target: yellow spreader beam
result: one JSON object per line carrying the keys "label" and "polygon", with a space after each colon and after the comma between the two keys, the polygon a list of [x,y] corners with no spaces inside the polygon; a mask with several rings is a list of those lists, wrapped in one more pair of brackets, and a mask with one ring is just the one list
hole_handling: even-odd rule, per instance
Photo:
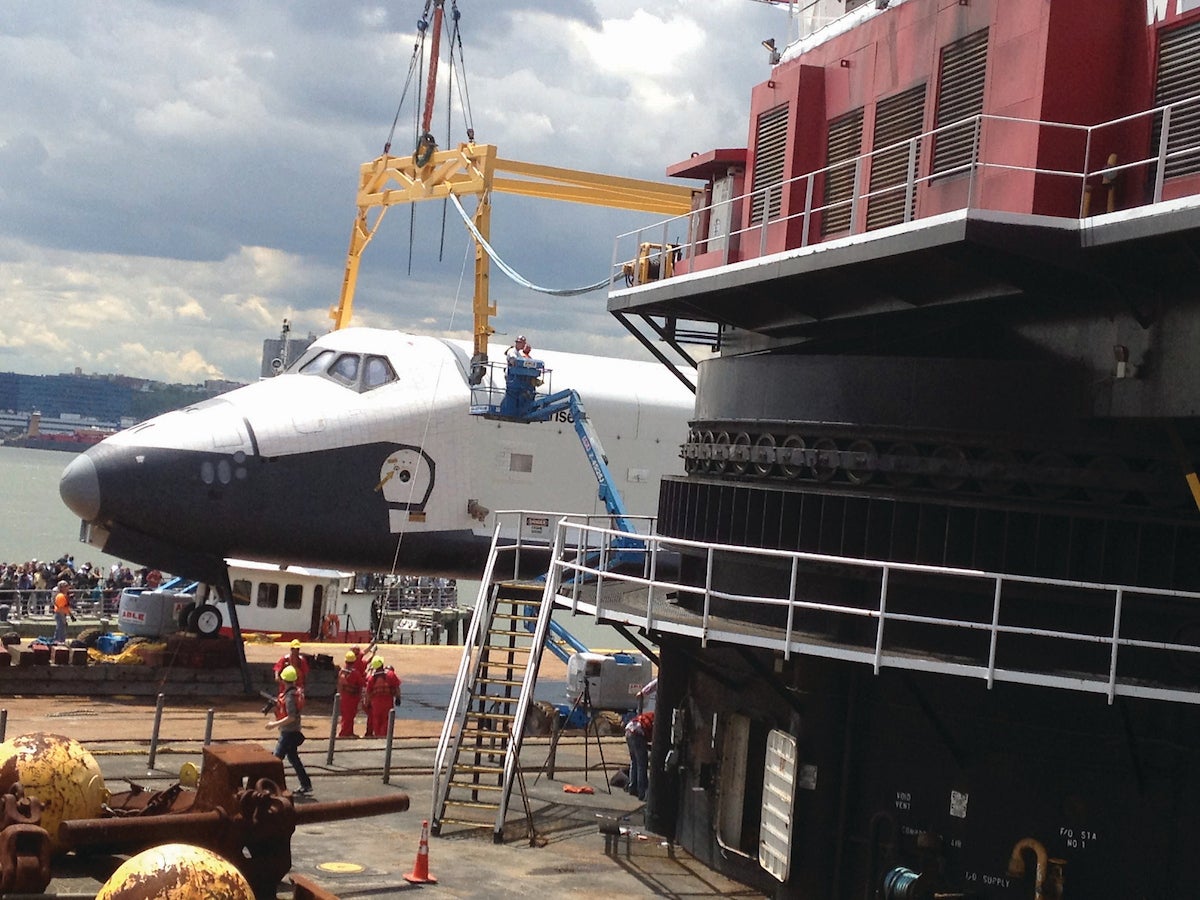
{"label": "yellow spreader beam", "polygon": [[[422,166],[411,156],[381,156],[361,166],[357,201],[357,214],[352,231],[339,303],[329,311],[336,330],[347,326],[351,320],[354,294],[362,252],[374,236],[388,208],[394,205],[465,195],[478,197],[473,223],[485,240],[490,240],[490,198],[492,191],[668,215],[684,215],[692,209],[693,190],[688,187],[500,159],[493,145],[462,143],[455,150],[435,151]],[[494,332],[489,321],[497,312],[488,295],[489,258],[477,240],[475,249],[474,322],[474,351],[476,359],[486,359],[489,336]]]}

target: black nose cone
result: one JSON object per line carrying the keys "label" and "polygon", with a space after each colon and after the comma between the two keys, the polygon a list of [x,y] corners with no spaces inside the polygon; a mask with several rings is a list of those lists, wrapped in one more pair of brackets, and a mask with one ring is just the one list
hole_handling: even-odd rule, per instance
{"label": "black nose cone", "polygon": [[74,458],[61,475],[59,490],[61,497],[66,506],[86,522],[94,522],[98,518],[100,509],[100,491],[98,475],[93,460],[85,453]]}

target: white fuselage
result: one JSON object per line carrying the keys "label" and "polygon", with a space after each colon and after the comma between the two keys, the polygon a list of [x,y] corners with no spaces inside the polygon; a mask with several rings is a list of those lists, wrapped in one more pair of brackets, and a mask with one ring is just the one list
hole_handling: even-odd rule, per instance
{"label": "white fuselage", "polygon": [[[491,537],[497,510],[526,509],[585,514],[603,513],[597,482],[572,422],[564,411],[553,420],[525,424],[470,415],[469,344],[389,331],[353,328],[324,335],[283,375],[241,388],[196,406],[165,414],[105,440],[64,472],[61,491],[65,501],[91,525],[95,541],[128,558],[178,572],[195,557],[238,557],[361,570],[470,574],[455,564],[455,545]],[[683,472],[680,454],[694,397],[665,367],[651,363],[546,352],[535,354],[547,368],[545,389],[577,391],[603,444],[614,485],[632,515],[654,515],[661,476]]]}

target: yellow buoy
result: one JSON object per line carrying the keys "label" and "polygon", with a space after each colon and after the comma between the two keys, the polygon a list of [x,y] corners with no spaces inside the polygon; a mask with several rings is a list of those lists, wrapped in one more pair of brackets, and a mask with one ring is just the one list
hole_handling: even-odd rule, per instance
{"label": "yellow buoy", "polygon": [[254,894],[244,875],[232,864],[212,851],[187,844],[173,843],[150,848],[130,858],[119,867],[97,893],[96,900],[218,900],[254,900]]}
{"label": "yellow buoy", "polygon": [[93,755],[75,740],[59,735],[39,732],[23,735],[0,744],[0,792],[6,792],[18,781],[23,787],[25,796],[35,798],[42,804],[41,826],[48,832],[54,853],[64,849],[59,839],[59,827],[64,820],[96,818],[102,813],[102,805],[110,798],[99,767]]}

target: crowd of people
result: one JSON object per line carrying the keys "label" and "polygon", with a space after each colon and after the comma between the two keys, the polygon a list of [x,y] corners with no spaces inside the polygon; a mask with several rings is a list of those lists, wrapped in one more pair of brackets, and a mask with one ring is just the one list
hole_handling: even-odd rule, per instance
{"label": "crowd of people", "polygon": [[60,582],[66,582],[73,608],[77,611],[91,613],[110,613],[116,610],[121,591],[128,587],[156,588],[163,580],[162,573],[152,568],[132,569],[122,563],[114,563],[108,568],[87,562],[77,565],[72,555],[65,554],[54,561],[32,560],[22,562],[0,563],[0,607],[6,607],[5,614],[16,617],[51,614]]}

